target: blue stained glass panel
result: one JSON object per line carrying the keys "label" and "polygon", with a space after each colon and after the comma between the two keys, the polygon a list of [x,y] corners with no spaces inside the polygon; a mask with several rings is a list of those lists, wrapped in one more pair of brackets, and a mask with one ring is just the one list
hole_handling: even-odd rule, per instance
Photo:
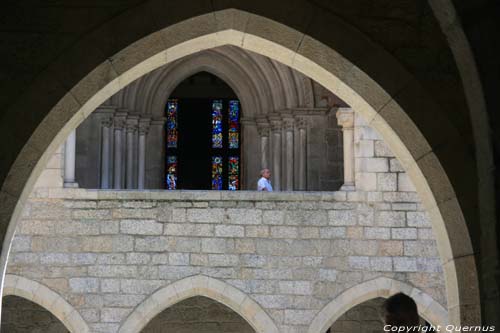
{"label": "blue stained glass panel", "polygon": [[239,157],[235,156],[230,156],[228,159],[228,189],[234,191],[239,189]]}
{"label": "blue stained glass panel", "polygon": [[222,168],[223,170],[222,161],[222,157],[220,156],[213,156],[212,159],[212,190],[222,190]]}
{"label": "blue stained glass panel", "polygon": [[175,156],[168,156],[167,159],[167,174],[166,179],[167,189],[170,190],[175,190],[177,185],[177,157]]}
{"label": "blue stained glass panel", "polygon": [[239,146],[239,117],[240,109],[238,100],[230,100],[229,103],[229,115],[228,119],[229,123],[228,130],[228,140],[230,149],[237,149]]}
{"label": "blue stained glass panel", "polygon": [[177,123],[177,119],[178,103],[176,99],[167,101],[167,121],[166,126],[167,144],[167,148],[177,148],[178,134]]}
{"label": "blue stained glass panel", "polygon": [[222,123],[222,109],[223,105],[221,100],[214,100],[212,104],[212,148],[223,148],[223,141],[222,130],[223,132]]}

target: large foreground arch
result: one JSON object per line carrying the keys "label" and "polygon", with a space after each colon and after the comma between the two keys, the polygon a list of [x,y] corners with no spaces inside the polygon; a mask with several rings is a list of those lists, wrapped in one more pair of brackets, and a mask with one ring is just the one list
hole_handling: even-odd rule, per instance
{"label": "large foreground arch", "polygon": [[[446,163],[465,161],[464,150],[457,150],[456,154],[450,155],[463,142],[450,120],[443,117],[417,81],[388,54],[360,33],[335,17],[323,22],[325,30],[331,29],[337,31],[330,38],[337,41],[337,51],[308,35],[268,19],[239,10],[228,9],[194,17],[147,35],[103,62],[76,84],[67,88],[51,77],[51,70],[41,75],[33,89],[39,88],[53,81],[55,91],[63,96],[47,106],[51,111],[38,126],[14,162],[2,186],[3,218],[4,226],[10,221],[2,252],[2,267],[5,269],[11,239],[23,205],[48,158],[78,124],[105,100],[137,78],[167,63],[202,50],[228,44],[238,46],[281,62],[307,75],[340,97],[365,118],[379,132],[406,169],[430,215],[446,277],[448,305],[451,323],[479,324],[480,320],[479,288],[472,244],[456,193],[438,157],[450,159]],[[406,102],[413,100],[426,100],[421,115]],[[386,71],[383,76],[370,77],[367,73],[383,67]],[[420,128],[411,120],[433,115],[433,122],[419,121]],[[27,111],[22,103],[15,106],[21,114]],[[111,23],[120,26],[129,22],[117,20]],[[346,36],[357,43],[345,43]],[[439,147],[439,152],[434,152],[433,147]]]}
{"label": "large foreground arch", "polygon": [[88,333],[90,331],[86,323],[81,316],[67,301],[54,291],[43,285],[37,282],[17,275],[7,274],[4,281],[3,296],[11,295],[18,296],[33,302],[39,305],[47,310],[62,322],[67,329],[73,333]]}
{"label": "large foreground arch", "polygon": [[120,328],[118,333],[138,333],[157,315],[169,307],[185,299],[196,296],[203,296],[217,301],[230,308],[242,317],[254,328],[257,333],[280,333],[277,327],[269,316],[256,302],[239,290],[219,280],[201,275],[196,275],[175,282],[155,292],[138,306],[127,318]]}
{"label": "large foreground arch", "polygon": [[448,324],[448,315],[445,309],[431,297],[420,290],[400,281],[384,277],[380,277],[354,286],[345,291],[329,303],[316,315],[308,329],[307,333],[319,333],[326,332],[329,327],[347,311],[357,305],[374,298],[379,297],[387,298],[399,292],[402,292],[412,297],[417,304],[420,316],[433,325],[440,325],[443,327]]}

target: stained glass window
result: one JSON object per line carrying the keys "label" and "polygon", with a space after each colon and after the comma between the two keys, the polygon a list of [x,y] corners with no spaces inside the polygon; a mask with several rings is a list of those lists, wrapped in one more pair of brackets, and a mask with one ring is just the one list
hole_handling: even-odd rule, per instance
{"label": "stained glass window", "polygon": [[222,131],[223,133],[222,120],[222,113],[223,105],[222,100],[214,100],[212,103],[212,148],[223,148],[223,136]]}
{"label": "stained glass window", "polygon": [[234,191],[239,189],[239,157],[235,156],[230,156],[228,159],[228,190],[232,190]]}
{"label": "stained glass window", "polygon": [[213,156],[212,159],[212,190],[222,190],[222,186],[223,160],[221,156]]}
{"label": "stained glass window", "polygon": [[228,143],[230,149],[235,149],[239,148],[239,100],[229,100],[229,111],[228,118],[229,122],[228,131],[228,139],[229,145]]}
{"label": "stained glass window", "polygon": [[167,112],[166,110],[167,116],[166,130],[167,140],[167,148],[177,148],[178,137],[177,120],[177,116],[178,104],[177,100],[169,100],[167,104]]}
{"label": "stained glass window", "polygon": [[240,122],[242,115],[240,103],[237,99],[218,98],[214,99],[204,98],[174,98],[168,100],[165,111],[166,118],[165,131],[165,186],[168,190],[185,189],[240,190],[241,186],[240,165],[240,151],[241,147]]}
{"label": "stained glass window", "polygon": [[168,190],[175,190],[177,187],[177,157],[175,156],[168,156],[167,159],[167,175],[166,179],[167,187]]}

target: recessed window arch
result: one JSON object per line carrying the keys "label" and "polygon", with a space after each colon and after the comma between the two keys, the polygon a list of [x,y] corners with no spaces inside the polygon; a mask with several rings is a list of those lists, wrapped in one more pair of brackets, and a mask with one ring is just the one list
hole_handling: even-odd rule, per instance
{"label": "recessed window arch", "polygon": [[165,114],[166,119],[165,130],[165,145],[166,149],[165,166],[165,188],[170,190],[185,189],[239,190],[241,186],[241,127],[240,122],[242,110],[240,102],[232,89],[223,81],[216,76],[207,72],[200,72],[182,81],[173,92],[166,103]]}

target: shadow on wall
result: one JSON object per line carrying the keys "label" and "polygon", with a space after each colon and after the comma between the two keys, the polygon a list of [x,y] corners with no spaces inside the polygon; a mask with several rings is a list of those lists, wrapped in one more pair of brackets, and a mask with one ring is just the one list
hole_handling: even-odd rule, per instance
{"label": "shadow on wall", "polygon": [[195,332],[212,333],[234,332],[243,333],[255,333],[254,329],[240,316],[235,312],[226,306],[220,303],[205,297],[197,296],[182,301],[166,309],[153,318],[140,333],[153,333],[166,332],[179,333],[191,333]]}
{"label": "shadow on wall", "polygon": [[9,295],[2,298],[2,319],[1,324],[2,332],[15,333],[69,333],[69,330],[56,317],[43,307],[21,297]]}

